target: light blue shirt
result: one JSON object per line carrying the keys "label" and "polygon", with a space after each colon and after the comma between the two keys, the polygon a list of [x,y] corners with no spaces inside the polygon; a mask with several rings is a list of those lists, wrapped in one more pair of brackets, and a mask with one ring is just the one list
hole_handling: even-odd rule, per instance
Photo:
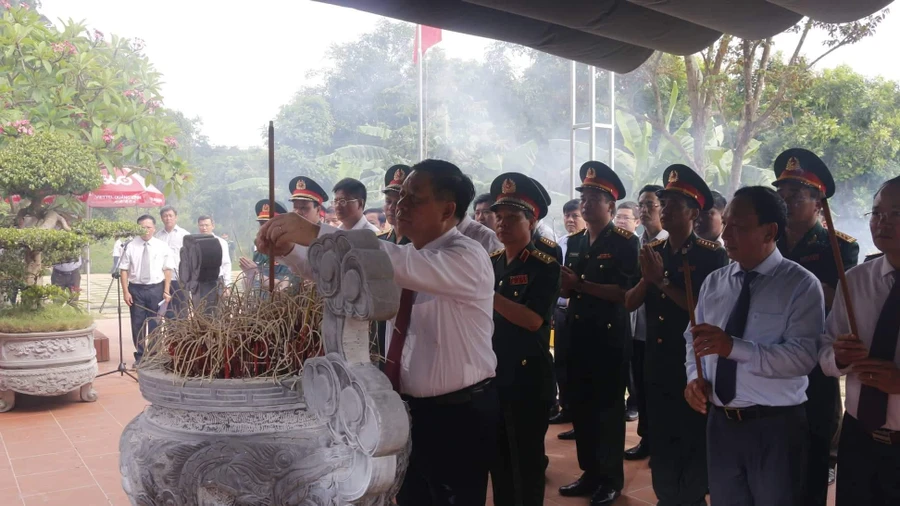
{"label": "light blue shirt", "polygon": [[[751,286],[750,308],[743,338],[736,338],[729,358],[737,362],[736,385],[736,396],[728,407],[745,407],[753,405],[778,406],[799,405],[806,401],[807,376],[817,363],[819,341],[824,328],[825,316],[824,298],[820,283],[815,276],[795,262],[785,259],[776,248],[765,260],[752,270],[759,274]],[[732,263],[711,273],[701,287],[696,310],[696,323],[706,323],[724,329],[741,291],[744,273],[738,263]],[[724,405],[713,392],[718,355],[703,357],[703,374],[713,387],[712,402],[720,407]],[[686,366],[688,383],[697,377],[696,366],[692,345],[693,338],[689,326],[684,335],[686,340]]]}

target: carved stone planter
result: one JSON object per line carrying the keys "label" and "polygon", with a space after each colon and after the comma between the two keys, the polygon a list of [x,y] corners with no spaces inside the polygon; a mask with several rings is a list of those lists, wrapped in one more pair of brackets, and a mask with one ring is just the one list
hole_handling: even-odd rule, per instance
{"label": "carved stone planter", "polygon": [[264,379],[225,379],[210,381],[177,381],[171,374],[157,370],[141,370],[140,392],[152,404],[126,427],[120,441],[120,464],[124,489],[135,506],[338,506],[352,504],[377,506],[390,504],[401,482],[409,449],[409,420],[405,407],[385,376],[368,360],[368,322],[393,316],[399,304],[399,290],[393,282],[390,263],[373,234],[364,230],[337,234],[319,240],[309,250],[319,292],[326,300],[322,331],[327,355],[306,361],[302,378],[290,378],[279,385]]}
{"label": "carved stone planter", "polygon": [[10,411],[15,406],[15,393],[42,396],[56,396],[79,390],[82,401],[93,402],[98,398],[91,385],[98,371],[93,340],[94,325],[88,328],[70,331],[39,333],[0,333],[0,412]]}

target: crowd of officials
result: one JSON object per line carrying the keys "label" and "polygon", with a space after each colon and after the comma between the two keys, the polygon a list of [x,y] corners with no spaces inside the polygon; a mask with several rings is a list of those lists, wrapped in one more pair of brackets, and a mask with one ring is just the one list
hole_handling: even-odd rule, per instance
{"label": "crowd of officials", "polygon": [[[573,422],[573,429],[558,436],[573,441],[582,476],[559,490],[559,495],[588,497],[592,506],[615,503],[624,487],[624,460],[650,459],[653,489],[661,506],[715,505],[824,506],[836,454],[837,506],[900,505],[900,282],[900,177],[885,182],[873,197],[869,220],[872,239],[880,252],[858,264],[859,248],[854,238],[826,227],[819,217],[836,184],[822,160],[810,151],[792,148],[776,158],[774,187],[741,187],[728,202],[687,165],[671,165],[660,174],[660,185],[647,185],[628,201],[624,185],[608,166],[591,160],[580,168],[579,198],[562,206],[567,235],[557,241],[545,224],[551,197],[541,183],[521,173],[503,173],[492,182],[489,194],[476,196],[472,182],[456,165],[438,160],[389,167],[384,175],[384,209],[366,208],[366,186],[354,179],[342,180],[328,193],[313,179],[301,175],[290,181],[291,210],[262,199],[255,208],[260,227],[253,259],[241,259],[241,270],[264,278],[274,257],[279,281],[311,278],[307,249],[321,235],[341,230],[370,230],[378,234],[402,292],[397,317],[380,325],[378,344],[383,370],[410,410],[412,452],[397,502],[400,506],[485,505],[490,477],[495,506],[543,505],[548,462],[543,443],[550,424]],[[177,304],[177,246],[187,232],[177,226],[175,209],[163,208],[160,232],[149,215],[139,219],[145,234],[131,241],[119,265],[134,323],[137,303],[152,311],[157,300]],[[625,423],[637,419],[641,442],[625,450]],[[846,375],[846,401],[842,407],[838,378]]]}

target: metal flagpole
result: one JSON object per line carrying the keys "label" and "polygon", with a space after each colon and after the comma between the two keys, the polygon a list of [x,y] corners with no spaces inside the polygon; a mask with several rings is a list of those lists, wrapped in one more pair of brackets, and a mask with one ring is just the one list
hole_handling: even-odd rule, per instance
{"label": "metal flagpole", "polygon": [[577,122],[576,113],[577,106],[576,103],[576,61],[571,61],[571,86],[570,91],[572,127],[570,131],[570,158],[569,191],[570,189],[569,198],[574,198],[576,183],[576,130],[575,126]]}
{"label": "metal flagpole", "polygon": [[417,25],[416,31],[417,45],[418,75],[418,97],[419,119],[419,160],[425,160],[425,153],[424,120],[425,115],[424,110],[423,83],[423,68],[422,25]]}

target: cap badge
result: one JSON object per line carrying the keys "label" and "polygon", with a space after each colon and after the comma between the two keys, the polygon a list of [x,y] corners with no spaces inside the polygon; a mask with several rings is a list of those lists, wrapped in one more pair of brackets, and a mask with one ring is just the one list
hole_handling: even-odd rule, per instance
{"label": "cap badge", "polygon": [[262,208],[262,210],[261,214],[269,215],[270,209],[270,208],[269,204],[264,204]]}
{"label": "cap badge", "polygon": [[510,178],[506,178],[502,185],[502,193],[507,194],[516,193],[516,184]]}
{"label": "cap badge", "polygon": [[397,169],[394,174],[393,179],[393,181],[402,183],[405,179],[405,175],[402,169]]}
{"label": "cap badge", "polygon": [[306,185],[304,181],[305,180],[299,179],[296,184],[296,190],[304,190],[306,189]]}
{"label": "cap badge", "polygon": [[586,172],[586,176],[585,179],[595,179],[596,177],[596,173],[593,167],[589,167]]}
{"label": "cap badge", "polygon": [[787,162],[785,170],[790,172],[797,171],[802,171],[799,161],[796,157],[791,157]]}
{"label": "cap badge", "polygon": [[677,170],[672,170],[669,175],[668,182],[670,184],[675,183],[679,181],[679,178]]}

